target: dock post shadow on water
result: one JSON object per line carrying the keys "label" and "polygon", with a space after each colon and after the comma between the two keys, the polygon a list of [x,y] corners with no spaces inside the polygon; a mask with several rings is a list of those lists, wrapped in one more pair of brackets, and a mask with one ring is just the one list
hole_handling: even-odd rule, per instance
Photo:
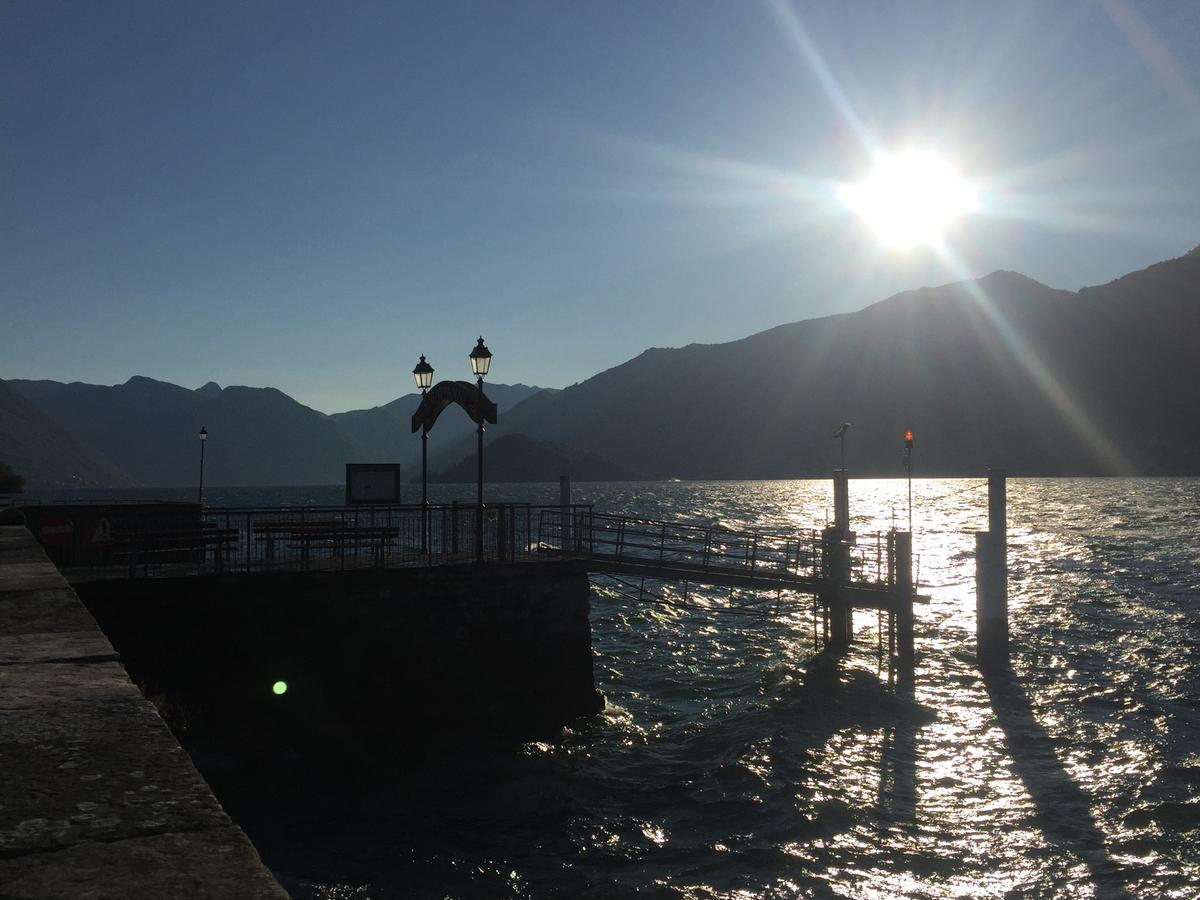
{"label": "dock post shadow on water", "polygon": [[1004,469],[988,469],[988,532],[976,532],[976,659],[997,723],[1004,735],[1013,768],[1036,808],[1037,820],[1046,841],[1079,859],[1087,868],[1098,898],[1123,898],[1128,896],[1123,867],[1111,859],[1106,850],[1105,840],[1092,815],[1090,794],[1070,776],[1056,754],[1053,740],[1035,716],[1031,702],[1010,664],[1008,588],[1007,506],[1007,481]]}
{"label": "dock post shadow on water", "polygon": [[1023,785],[1035,808],[1035,820],[1046,842],[1079,860],[1086,868],[1097,898],[1101,900],[1121,900],[1128,897],[1126,868],[1109,856],[1105,839],[1092,814],[1092,797],[1068,772],[1057,755],[1054,740],[1035,716],[1031,702],[1018,677],[1010,670],[992,670],[984,674],[984,684],[997,722],[1012,760],[1012,769]]}

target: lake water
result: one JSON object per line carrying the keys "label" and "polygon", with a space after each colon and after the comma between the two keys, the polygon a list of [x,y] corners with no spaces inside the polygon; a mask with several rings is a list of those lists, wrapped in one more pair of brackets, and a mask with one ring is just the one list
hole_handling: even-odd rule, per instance
{"label": "lake water", "polygon": [[[803,598],[690,588],[683,607],[681,585],[648,583],[643,602],[620,595],[597,580],[591,599],[596,681],[609,703],[603,714],[564,732],[561,740],[500,754],[468,750],[435,761],[401,766],[333,791],[300,779],[285,790],[217,789],[288,889],[300,897],[345,898],[431,896],[706,897],[1200,897],[1200,479],[1035,479],[1009,481],[1010,602],[1014,679],[986,685],[974,667],[974,531],[987,528],[983,480],[914,481],[914,547],[929,605],[917,607],[918,660],[913,684],[895,683],[877,649],[876,616],[856,614],[857,642],[841,663],[814,664],[811,609]],[[574,499],[607,511],[776,531],[823,524],[833,501],[828,481],[576,484]],[[904,481],[851,482],[852,527],[864,534],[908,521]],[[208,491],[208,503],[340,502],[341,488]],[[557,502],[557,485],[489,487],[490,499]],[[437,486],[433,500],[472,499],[471,486]],[[404,715],[401,686],[394,715]]]}

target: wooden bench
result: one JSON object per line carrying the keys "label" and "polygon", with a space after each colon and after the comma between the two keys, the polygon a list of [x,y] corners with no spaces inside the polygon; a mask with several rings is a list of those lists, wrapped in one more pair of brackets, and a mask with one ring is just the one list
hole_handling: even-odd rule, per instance
{"label": "wooden bench", "polygon": [[113,536],[112,553],[114,560],[128,559],[131,578],[135,576],[139,561],[145,575],[151,562],[205,562],[209,551],[213,551],[215,570],[223,571],[225,556],[238,545],[238,529],[202,524],[194,526],[159,529],[136,529],[119,531]]}
{"label": "wooden bench", "polygon": [[282,541],[286,549],[300,552],[301,568],[307,568],[311,551],[326,549],[332,551],[343,563],[346,551],[370,550],[374,565],[382,565],[385,551],[398,545],[400,529],[393,525],[351,525],[339,520],[320,520],[316,521],[300,521],[257,523],[252,526],[253,540],[264,548],[264,558],[272,561],[275,557],[276,543]]}

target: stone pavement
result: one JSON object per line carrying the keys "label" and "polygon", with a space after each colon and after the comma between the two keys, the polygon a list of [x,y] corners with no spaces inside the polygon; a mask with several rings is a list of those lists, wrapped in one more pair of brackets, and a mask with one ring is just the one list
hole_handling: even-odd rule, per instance
{"label": "stone pavement", "polygon": [[24,526],[0,526],[0,898],[283,898],[287,897],[242,831],[234,825],[161,718],[128,677],[113,648],[76,595]]}

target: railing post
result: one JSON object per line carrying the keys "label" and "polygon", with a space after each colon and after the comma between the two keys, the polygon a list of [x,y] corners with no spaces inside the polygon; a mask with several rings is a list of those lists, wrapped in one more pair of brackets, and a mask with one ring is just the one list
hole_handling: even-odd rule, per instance
{"label": "railing post", "polygon": [[750,557],[750,572],[753,573],[755,568],[757,552],[757,534],[752,536],[752,543]]}
{"label": "railing post", "polygon": [[706,532],[703,560],[703,568],[707,570],[709,563],[711,549],[712,527],[707,527]]}
{"label": "railing post", "polygon": [[564,554],[569,551],[571,544],[571,529],[570,524],[572,490],[571,489],[571,478],[569,474],[559,476],[560,496],[559,500],[561,528],[562,532],[561,541],[561,549]]}
{"label": "railing post", "polygon": [[308,569],[309,537],[306,531],[303,527],[305,523],[305,513],[303,507],[300,512],[301,533],[299,536],[299,540],[301,547],[301,569]]}
{"label": "railing post", "polygon": [[665,522],[660,525],[660,548],[659,561],[660,565],[663,563],[665,555],[665,531],[666,525]]}
{"label": "railing post", "polygon": [[457,500],[453,500],[451,507],[451,554],[456,557],[459,552],[459,509]]}
{"label": "railing post", "polygon": [[505,514],[505,506],[501,505],[496,508],[497,515],[496,538],[496,555],[497,561],[501,562],[505,561],[505,553],[507,540]]}

